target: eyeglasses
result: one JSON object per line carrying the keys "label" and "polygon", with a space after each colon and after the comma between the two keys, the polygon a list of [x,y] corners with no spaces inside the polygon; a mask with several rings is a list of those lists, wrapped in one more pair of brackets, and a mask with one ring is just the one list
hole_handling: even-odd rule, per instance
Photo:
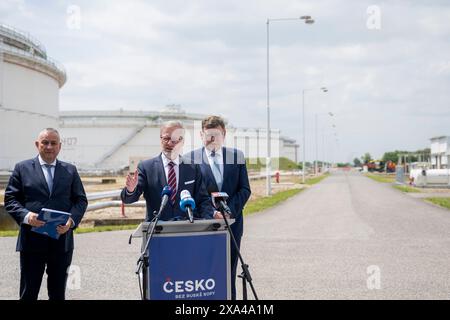
{"label": "eyeglasses", "polygon": [[184,138],[181,136],[176,140],[171,139],[171,137],[166,137],[160,136],[160,137],[164,143],[168,144],[170,142],[174,143],[172,144],[177,144],[181,142]]}
{"label": "eyeglasses", "polygon": [[215,138],[222,137],[223,135],[223,133],[221,132],[207,133],[203,132],[203,133],[205,137],[205,138],[209,139],[214,137]]}
{"label": "eyeglasses", "polygon": [[42,144],[46,146],[50,145],[53,146],[57,146],[59,143],[55,141],[50,141],[44,140],[40,142]]}

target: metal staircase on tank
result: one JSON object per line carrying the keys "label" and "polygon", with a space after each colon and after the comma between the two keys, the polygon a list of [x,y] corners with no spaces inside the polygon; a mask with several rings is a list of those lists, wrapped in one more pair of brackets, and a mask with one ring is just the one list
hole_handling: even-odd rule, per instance
{"label": "metal staircase on tank", "polygon": [[101,157],[99,161],[96,162],[95,166],[98,167],[120,149],[121,147],[127,143],[132,139],[146,127],[146,125],[142,125],[134,130],[131,134],[117,144],[110,150]]}

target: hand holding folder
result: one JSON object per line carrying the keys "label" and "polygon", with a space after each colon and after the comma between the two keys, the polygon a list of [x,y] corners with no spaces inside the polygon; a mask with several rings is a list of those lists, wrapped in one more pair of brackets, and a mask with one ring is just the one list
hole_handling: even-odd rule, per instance
{"label": "hand holding folder", "polygon": [[[54,239],[59,239],[60,235],[60,232],[65,230],[64,229],[68,227],[66,225],[71,215],[70,213],[51,209],[43,208],[39,214],[38,220],[44,221],[45,225],[38,227],[34,227],[30,230],[48,236]],[[67,227],[58,227],[60,226],[65,226]]]}

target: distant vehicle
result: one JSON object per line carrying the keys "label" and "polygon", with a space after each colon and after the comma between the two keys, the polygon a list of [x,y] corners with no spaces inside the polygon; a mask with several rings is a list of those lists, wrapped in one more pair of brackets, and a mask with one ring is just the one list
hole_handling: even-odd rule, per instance
{"label": "distant vehicle", "polygon": [[386,162],[386,172],[391,173],[396,171],[396,163],[392,161],[391,162],[390,160]]}
{"label": "distant vehicle", "polygon": [[384,163],[380,160],[370,160],[369,162],[364,165],[366,165],[369,172],[380,172],[384,171]]}
{"label": "distant vehicle", "polygon": [[390,161],[385,162],[381,160],[372,160],[365,164],[366,165],[369,172],[386,172],[390,173],[395,172],[396,166],[395,162],[388,160]]}

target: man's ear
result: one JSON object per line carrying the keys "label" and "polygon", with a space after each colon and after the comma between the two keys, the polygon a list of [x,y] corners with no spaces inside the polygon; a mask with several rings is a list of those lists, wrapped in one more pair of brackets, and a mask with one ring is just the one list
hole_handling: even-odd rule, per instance
{"label": "man's ear", "polygon": [[35,144],[36,148],[39,148],[39,141],[37,140],[36,139]]}

